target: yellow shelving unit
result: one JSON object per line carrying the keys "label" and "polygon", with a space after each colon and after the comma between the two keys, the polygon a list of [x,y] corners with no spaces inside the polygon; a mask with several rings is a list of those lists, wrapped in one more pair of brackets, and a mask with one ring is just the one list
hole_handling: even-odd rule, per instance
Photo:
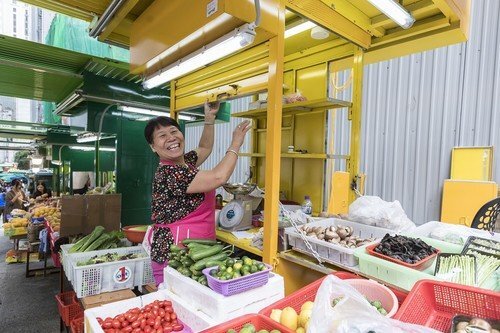
{"label": "yellow shelving unit", "polygon": [[[216,233],[217,239],[218,239],[229,244],[231,244],[241,249],[259,256],[262,256],[262,250],[259,249],[251,245],[251,239],[239,239],[234,236],[231,232],[222,230],[217,228]],[[254,228],[246,231],[252,233],[257,233],[260,228]]]}

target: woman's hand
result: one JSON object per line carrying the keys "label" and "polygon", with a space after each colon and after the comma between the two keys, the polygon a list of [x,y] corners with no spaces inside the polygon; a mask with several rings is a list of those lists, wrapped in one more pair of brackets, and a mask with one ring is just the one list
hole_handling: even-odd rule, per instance
{"label": "woman's hand", "polygon": [[204,106],[205,120],[206,123],[213,124],[214,122],[220,106],[220,102],[219,101],[213,102],[208,102],[208,100],[207,99]]}
{"label": "woman's hand", "polygon": [[233,134],[231,145],[231,147],[235,148],[238,150],[242,145],[243,144],[246,133],[250,130],[251,126],[251,124],[250,120],[246,120],[241,123],[234,129]]}

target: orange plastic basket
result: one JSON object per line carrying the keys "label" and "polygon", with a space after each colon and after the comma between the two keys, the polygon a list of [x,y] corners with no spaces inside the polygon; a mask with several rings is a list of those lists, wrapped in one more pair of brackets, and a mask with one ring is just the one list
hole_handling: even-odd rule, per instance
{"label": "orange plastic basket", "polygon": [[71,332],[72,333],[84,333],[84,318],[83,313],[71,320],[71,326],[70,324]]}
{"label": "orange plastic basket", "polygon": [[83,309],[76,297],[75,291],[71,291],[65,292],[59,294],[55,296],[58,306],[59,313],[64,322],[66,326],[70,326],[72,319],[83,313]]}
{"label": "orange plastic basket", "polygon": [[249,314],[234,319],[216,326],[207,329],[201,332],[204,333],[226,333],[228,330],[233,329],[239,331],[244,325],[249,323],[255,325],[255,331],[264,330],[270,331],[275,329],[280,331],[282,333],[293,333],[295,332],[273,320],[265,316],[258,314]]}
{"label": "orange plastic basket", "polygon": [[500,318],[500,293],[484,289],[476,288],[452,283],[429,280],[422,280],[417,282],[409,294],[407,298],[394,318],[401,321],[429,327],[446,333],[451,329],[453,315],[460,314],[483,318],[490,318],[495,319]]}

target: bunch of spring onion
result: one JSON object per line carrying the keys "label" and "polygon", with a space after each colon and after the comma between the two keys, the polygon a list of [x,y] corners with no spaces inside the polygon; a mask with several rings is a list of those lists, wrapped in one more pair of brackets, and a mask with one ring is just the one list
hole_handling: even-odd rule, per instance
{"label": "bunch of spring onion", "polygon": [[439,268],[435,275],[444,279],[451,282],[467,285],[474,286],[476,283],[475,279],[476,275],[476,259],[472,256],[465,256],[456,254],[458,255],[442,256],[440,257]]}
{"label": "bunch of spring onion", "polygon": [[470,250],[466,254],[471,254],[476,257],[477,267],[477,286],[481,287],[487,282],[491,275],[495,273],[499,269],[500,265],[500,259],[492,255],[488,255],[476,251]]}

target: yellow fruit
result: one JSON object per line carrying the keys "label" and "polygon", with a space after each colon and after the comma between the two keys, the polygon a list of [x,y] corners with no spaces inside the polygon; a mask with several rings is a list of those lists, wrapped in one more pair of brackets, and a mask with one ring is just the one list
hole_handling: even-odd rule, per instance
{"label": "yellow fruit", "polygon": [[308,331],[309,323],[309,321],[308,321],[305,326],[304,328],[306,332]]}
{"label": "yellow fruit", "polygon": [[314,302],[310,301],[306,301],[308,302],[303,303],[301,307],[301,311],[305,310],[306,309],[312,309],[312,308],[314,304]]}
{"label": "yellow fruit", "polygon": [[309,320],[312,314],[312,308],[307,308],[307,307],[300,311],[298,321],[298,325],[302,327],[305,327]]}
{"label": "yellow fruit", "polygon": [[298,316],[296,312],[293,308],[289,307],[287,307],[282,310],[280,321],[281,324],[292,330],[296,330],[298,325]]}
{"label": "yellow fruit", "polygon": [[306,333],[305,329],[302,327],[298,327],[300,328],[297,328],[295,332],[298,333]]}
{"label": "yellow fruit", "polygon": [[280,322],[281,318],[282,310],[278,309],[273,309],[271,312],[270,318],[277,322]]}

